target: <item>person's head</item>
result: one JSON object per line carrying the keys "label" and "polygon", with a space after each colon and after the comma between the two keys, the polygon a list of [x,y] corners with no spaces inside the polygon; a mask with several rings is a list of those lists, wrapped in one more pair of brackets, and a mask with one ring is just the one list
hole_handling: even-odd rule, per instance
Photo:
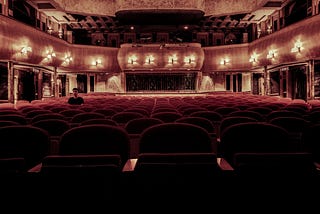
{"label": "person's head", "polygon": [[72,91],[73,91],[73,95],[76,97],[77,97],[79,92],[78,88],[73,88]]}

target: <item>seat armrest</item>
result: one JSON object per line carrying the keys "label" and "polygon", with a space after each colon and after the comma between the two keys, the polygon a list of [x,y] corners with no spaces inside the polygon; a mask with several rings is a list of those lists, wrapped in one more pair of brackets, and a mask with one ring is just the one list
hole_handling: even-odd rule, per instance
{"label": "seat armrest", "polygon": [[224,171],[232,171],[235,169],[223,158],[217,158],[217,162],[220,168]]}
{"label": "seat armrest", "polygon": [[314,166],[315,165],[317,170],[320,171],[320,163],[318,162],[314,162]]}
{"label": "seat armrest", "polygon": [[39,163],[39,164],[35,166],[28,170],[29,173],[39,173],[40,172],[42,167],[42,163]]}
{"label": "seat armrest", "polygon": [[136,158],[131,158],[133,159],[128,159],[124,166],[122,170],[124,172],[133,172],[136,165],[138,159]]}

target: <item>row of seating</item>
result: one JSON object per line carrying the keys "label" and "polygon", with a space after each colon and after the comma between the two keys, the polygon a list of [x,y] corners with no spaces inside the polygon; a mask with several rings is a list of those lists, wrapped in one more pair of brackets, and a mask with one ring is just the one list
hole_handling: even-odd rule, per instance
{"label": "row of seating", "polygon": [[[316,133],[318,125],[313,127],[303,134],[304,143],[305,147],[297,148],[287,131],[279,126],[263,122],[243,122],[229,126],[221,135],[216,148],[213,148],[212,137],[207,130],[197,125],[179,122],[172,123],[161,123],[149,126],[141,134],[138,140],[138,159],[144,153],[214,153],[216,157],[225,159],[234,169],[238,165],[234,163],[236,154],[241,153],[308,153],[308,157],[315,167],[314,162],[318,161],[317,153],[317,144],[313,137]],[[124,128],[111,125],[97,124],[93,124],[74,127],[64,132],[58,140],[58,152],[56,155],[120,155],[121,167],[131,158],[130,151],[131,142],[130,136]],[[50,136],[46,130],[37,127],[26,125],[15,125],[0,128],[0,133],[4,138],[1,144],[1,156],[7,163],[10,158],[17,162],[16,158],[20,158],[24,163],[27,170],[40,163],[46,157],[50,156]]]}
{"label": "row of seating", "polygon": [[[1,176],[9,180],[1,185],[2,189],[7,189],[6,193],[16,192],[22,198],[32,204],[36,202],[59,211],[64,203],[71,207],[71,201],[81,208],[88,204],[104,209],[119,205],[124,210],[123,203],[140,211],[145,203],[168,210],[168,204],[174,205],[178,208],[196,208],[200,211],[205,208],[211,208],[211,202],[217,200],[215,205],[223,202],[222,198],[236,204],[236,200],[230,199],[242,197],[238,190],[250,192],[254,195],[261,191],[275,191],[280,187],[291,193],[291,188],[302,189],[307,193],[317,190],[318,171],[317,144],[313,137],[317,134],[317,125],[308,128],[302,132],[305,146],[297,147],[294,135],[280,126],[281,122],[261,121],[238,121],[222,127],[222,120],[212,126],[212,121],[206,115],[200,123],[200,116],[192,116],[190,114],[171,122],[155,120],[142,120],[141,127],[136,124],[86,124],[72,125],[55,139],[57,143],[56,153],[50,154],[52,143],[51,135],[43,128],[33,126],[42,120],[34,121],[33,125],[24,124],[12,124],[0,128],[1,144]],[[125,129],[129,127],[140,132],[135,141],[138,145],[134,158],[130,155],[132,143],[132,135]],[[149,103],[154,108],[162,103],[166,107],[168,99]],[[218,132],[216,148],[212,145],[213,133]],[[261,182],[267,178],[269,183],[256,186],[250,183]],[[131,98],[119,111],[130,103],[141,103]],[[93,120],[114,121],[110,118],[96,118]],[[58,131],[62,126],[55,124],[52,128]],[[296,182],[293,187],[288,185],[288,180]],[[200,206],[209,200],[211,201],[210,206]],[[281,194],[274,196],[272,200],[281,199]],[[292,194],[291,200],[296,200],[297,194]],[[37,195],[36,199],[31,197],[31,193]],[[70,125],[70,120],[61,120]],[[178,199],[182,199],[183,203],[176,203]],[[289,124],[293,123],[293,119],[289,118]],[[197,99],[189,99],[190,103]],[[25,108],[19,108],[21,112]]]}

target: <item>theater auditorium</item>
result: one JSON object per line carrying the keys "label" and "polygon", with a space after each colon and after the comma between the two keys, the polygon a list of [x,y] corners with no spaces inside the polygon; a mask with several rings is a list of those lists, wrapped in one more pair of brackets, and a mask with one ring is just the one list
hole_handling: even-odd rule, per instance
{"label": "theater auditorium", "polygon": [[[194,212],[198,213],[240,211],[249,212],[302,211],[307,213],[319,201],[320,181],[320,146],[318,138],[320,127],[320,0],[92,0],[0,0],[0,180],[0,212],[86,212],[90,213],[119,212]],[[68,102],[80,96],[84,102]]]}

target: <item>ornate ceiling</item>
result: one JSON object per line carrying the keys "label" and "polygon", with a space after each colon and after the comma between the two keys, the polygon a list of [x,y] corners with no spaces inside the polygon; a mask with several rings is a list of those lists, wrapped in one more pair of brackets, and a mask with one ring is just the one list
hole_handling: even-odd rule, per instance
{"label": "ornate ceiling", "polygon": [[92,32],[122,32],[126,30],[126,26],[135,25],[156,25],[162,30],[164,25],[195,25],[197,29],[203,30],[221,28],[244,28],[250,24],[262,21],[270,14],[284,6],[289,0],[227,0],[156,0],[94,0],[27,0],[28,3],[48,16],[52,17],[60,23],[67,23],[71,30],[83,29]]}

